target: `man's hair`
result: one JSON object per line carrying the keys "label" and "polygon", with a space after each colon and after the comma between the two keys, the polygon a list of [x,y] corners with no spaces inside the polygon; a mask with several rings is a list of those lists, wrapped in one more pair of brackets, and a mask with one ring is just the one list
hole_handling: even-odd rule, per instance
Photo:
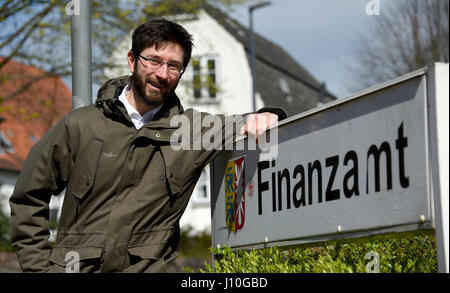
{"label": "man's hair", "polygon": [[160,48],[168,42],[173,42],[178,44],[182,47],[184,54],[183,66],[186,67],[190,60],[193,44],[192,36],[180,25],[162,18],[154,19],[142,24],[134,30],[132,37],[132,46],[131,50],[137,59],[137,56],[144,50],[155,45],[156,49]]}

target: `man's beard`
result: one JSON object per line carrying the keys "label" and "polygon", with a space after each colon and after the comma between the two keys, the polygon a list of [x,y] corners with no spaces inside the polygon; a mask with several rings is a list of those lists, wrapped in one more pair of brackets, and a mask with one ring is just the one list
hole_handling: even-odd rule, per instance
{"label": "man's beard", "polygon": [[[151,82],[150,76],[149,78],[141,77],[137,72],[137,70],[135,70],[132,75],[131,81],[135,91],[139,99],[143,101],[146,104],[153,107],[157,107],[164,103],[173,92],[174,89],[170,89],[167,91],[163,91],[159,92],[152,90],[147,94],[146,90],[147,84]],[[161,82],[157,82],[158,86],[166,87],[168,86],[167,82],[162,84]]]}

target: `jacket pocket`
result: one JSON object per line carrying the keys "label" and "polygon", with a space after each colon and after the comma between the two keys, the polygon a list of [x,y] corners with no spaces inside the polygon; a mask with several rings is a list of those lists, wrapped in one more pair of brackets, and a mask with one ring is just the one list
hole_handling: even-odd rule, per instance
{"label": "jacket pocket", "polygon": [[51,266],[50,272],[57,273],[78,273],[99,272],[101,265],[101,259],[103,248],[99,247],[81,247],[73,248],[59,247],[53,249],[49,259]]}
{"label": "jacket pocket", "polygon": [[101,154],[103,147],[103,142],[97,139],[93,139],[82,152],[80,152],[74,166],[73,172],[69,188],[72,194],[79,199],[82,199],[89,191],[93,186],[97,172],[98,164]]}
{"label": "jacket pocket", "polygon": [[55,246],[50,255],[51,272],[95,272],[100,270],[101,264],[101,259],[104,245],[105,237],[103,234],[77,233],[66,233],[63,231],[58,231],[56,242]]}
{"label": "jacket pocket", "polygon": [[183,170],[184,173],[187,169],[180,166],[181,160],[185,160],[189,157],[184,156],[183,158],[175,155],[173,150],[169,150],[170,146],[161,146],[161,154],[163,161],[164,165],[165,179],[168,189],[170,195],[178,196],[182,189],[182,184],[181,177],[179,173]]}
{"label": "jacket pocket", "polygon": [[137,256],[143,259],[158,259],[162,257],[165,249],[168,245],[170,239],[173,233],[173,228],[165,228],[163,229],[156,229],[144,232],[141,232],[133,234],[128,244],[128,252],[132,255]]}

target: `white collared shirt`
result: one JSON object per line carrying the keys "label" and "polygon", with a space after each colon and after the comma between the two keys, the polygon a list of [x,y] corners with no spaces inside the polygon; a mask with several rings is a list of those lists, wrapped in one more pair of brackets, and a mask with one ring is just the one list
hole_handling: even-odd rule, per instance
{"label": "white collared shirt", "polygon": [[140,129],[141,128],[147,123],[151,121],[154,116],[162,106],[162,105],[145,113],[145,114],[141,116],[139,112],[129,103],[126,97],[131,88],[130,84],[128,84],[123,90],[120,96],[119,95],[119,100],[123,103],[136,129]]}

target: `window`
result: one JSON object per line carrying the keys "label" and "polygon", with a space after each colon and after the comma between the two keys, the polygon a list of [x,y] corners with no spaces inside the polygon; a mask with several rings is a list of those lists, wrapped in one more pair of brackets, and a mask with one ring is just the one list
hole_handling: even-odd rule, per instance
{"label": "window", "polygon": [[286,99],[289,103],[293,101],[293,97],[292,97],[288,82],[283,78],[281,76],[279,79],[279,85],[282,92],[286,98]]}
{"label": "window", "polygon": [[194,59],[192,60],[193,74],[193,89],[194,97],[197,98],[201,98],[201,75],[200,60],[198,59]]}
{"label": "window", "polygon": [[210,186],[209,165],[204,169],[203,169],[200,177],[195,188],[194,195],[193,199],[194,199],[193,203],[196,204],[204,204],[209,205],[210,195],[209,196],[210,190],[209,191]]}
{"label": "window", "polygon": [[211,59],[207,61],[207,85],[209,96],[209,97],[214,98],[215,98],[217,93],[216,83],[215,64],[215,60],[213,59]]}
{"label": "window", "polygon": [[6,135],[1,131],[0,132],[0,153],[4,153],[7,152],[11,153],[15,153],[15,150],[12,144]]}
{"label": "window", "polygon": [[217,101],[218,94],[217,79],[217,58],[210,56],[205,56],[201,57],[193,57],[191,62],[192,74],[192,95],[195,102],[212,102]]}

